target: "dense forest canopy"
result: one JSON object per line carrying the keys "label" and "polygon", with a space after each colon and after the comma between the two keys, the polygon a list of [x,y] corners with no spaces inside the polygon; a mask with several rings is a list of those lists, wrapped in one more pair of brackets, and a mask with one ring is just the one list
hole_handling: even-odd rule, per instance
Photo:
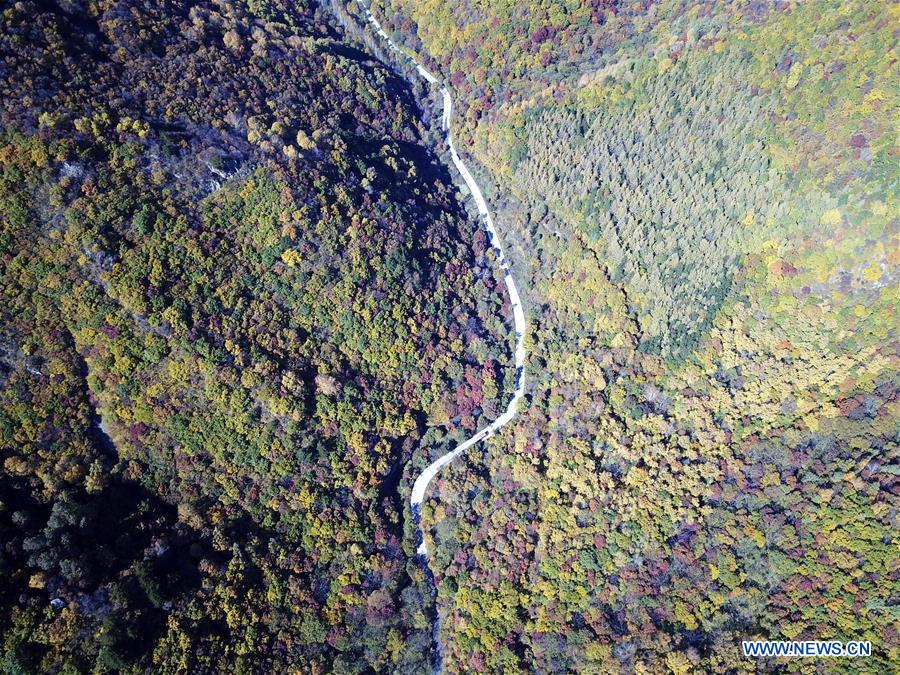
{"label": "dense forest canopy", "polygon": [[[513,388],[511,304],[493,248],[447,162],[439,95],[372,30],[357,1],[216,0],[20,0],[0,10],[0,543],[0,669],[4,672],[421,673],[438,661],[446,672],[651,673],[802,671],[888,673],[897,661],[898,355],[898,3],[857,0],[796,2],[649,0],[375,0],[371,7],[394,40],[450,87],[455,144],[486,194],[528,314],[528,385],[514,421],[440,471],[419,513],[431,556],[419,558],[409,489],[423,467],[503,414]],[[739,644],[746,639],[872,641],[873,657],[820,663],[743,657]]]}
{"label": "dense forest canopy", "polygon": [[418,671],[430,661],[432,600],[416,563],[404,493],[430,452],[496,414],[512,375],[506,365],[510,344],[501,304],[507,302],[447,172],[429,148],[408,86],[339,33],[332,16],[312,3],[24,2],[3,9],[0,123],[0,517],[2,666],[4,672],[282,672],[300,666],[310,671]]}
{"label": "dense forest canopy", "polygon": [[434,560],[446,671],[575,672],[746,672],[764,668],[800,671],[800,661],[761,662],[741,656],[740,641],[748,638],[872,640],[873,659],[834,662],[841,672],[886,672],[898,658],[894,598],[897,591],[897,268],[898,258],[897,3],[871,2],[492,1],[386,0],[374,3],[394,37],[449,82],[460,105],[464,153],[477,161],[520,271],[534,331],[530,347],[531,403],[514,428],[487,443],[488,453],[450,470],[432,507],[437,551]]}

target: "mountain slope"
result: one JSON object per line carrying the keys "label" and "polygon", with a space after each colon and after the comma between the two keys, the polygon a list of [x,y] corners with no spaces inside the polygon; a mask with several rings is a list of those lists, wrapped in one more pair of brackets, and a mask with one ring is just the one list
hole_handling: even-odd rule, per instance
{"label": "mountain slope", "polygon": [[874,658],[840,663],[851,672],[883,672],[897,656],[889,599],[896,593],[895,530],[897,440],[897,280],[896,3],[867,2],[749,3],[625,2],[390,2],[375,3],[393,37],[451,84],[467,127],[460,146],[497,209],[497,223],[517,244],[509,255],[536,327],[528,365],[532,380],[518,425],[488,443],[488,456],[458,467],[442,489],[434,557],[447,670],[579,672],[800,670],[801,662],[755,663],[739,654],[743,639],[871,639]]}
{"label": "mountain slope", "polygon": [[499,287],[445,170],[419,141],[423,133],[405,85],[344,39],[314,4],[240,3],[22,2],[3,11],[0,205],[2,274],[0,436],[4,589],[0,614],[6,671],[275,672],[290,668],[417,671],[429,662],[430,630],[405,497],[415,470],[449,428],[460,435],[498,414],[499,392],[512,383]]}

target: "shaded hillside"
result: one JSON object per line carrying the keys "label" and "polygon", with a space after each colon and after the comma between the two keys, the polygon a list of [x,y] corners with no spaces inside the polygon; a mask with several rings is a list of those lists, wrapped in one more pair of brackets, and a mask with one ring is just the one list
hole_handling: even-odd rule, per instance
{"label": "shaded hillside", "polygon": [[3,669],[10,672],[284,672],[287,668],[416,671],[429,662],[430,625],[404,521],[404,508],[414,450],[440,440],[445,422],[461,433],[496,414],[498,394],[512,378],[499,364],[508,362],[498,284],[471,233],[446,171],[424,147],[405,85],[343,39],[312,3],[19,2],[2,14],[0,89],[0,350],[0,504],[2,592]]}

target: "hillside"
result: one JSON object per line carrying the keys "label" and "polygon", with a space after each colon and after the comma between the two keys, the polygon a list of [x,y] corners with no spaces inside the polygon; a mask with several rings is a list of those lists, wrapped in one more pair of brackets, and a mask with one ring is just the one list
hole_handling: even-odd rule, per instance
{"label": "hillside", "polygon": [[[487,442],[487,453],[451,469],[429,511],[447,672],[746,672],[762,666],[740,655],[741,639],[871,639],[873,659],[841,661],[841,672],[885,672],[898,656],[891,597],[896,594],[897,330],[897,7],[896,3],[466,2],[387,0],[374,4],[392,36],[448,82],[460,104],[464,155],[475,161],[517,273],[535,330],[528,347],[532,383],[518,424]],[[798,672],[801,660],[765,665]]]}
{"label": "hillside", "polygon": [[[899,4],[869,0],[789,2],[652,0],[216,0],[19,0],[0,11],[0,542],[0,671],[7,673],[607,673],[892,672],[898,655],[898,301],[900,146],[897,141]],[[742,640],[869,641],[871,657],[828,661],[744,656]]]}
{"label": "hillside", "polygon": [[428,146],[408,85],[341,35],[333,18],[312,3],[125,2],[19,2],[3,10],[0,115],[0,529],[2,533],[0,611],[4,672],[159,672],[418,671],[431,660],[431,592],[418,565],[405,495],[431,450],[495,417],[512,380],[503,291],[446,170]]}

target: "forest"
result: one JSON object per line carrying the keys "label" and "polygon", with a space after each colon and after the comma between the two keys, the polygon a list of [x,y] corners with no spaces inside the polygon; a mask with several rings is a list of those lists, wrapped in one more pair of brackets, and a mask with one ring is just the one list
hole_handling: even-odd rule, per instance
{"label": "forest", "polygon": [[[424,512],[432,531],[445,672],[889,672],[897,661],[898,346],[897,317],[898,212],[896,3],[860,2],[465,2],[385,0],[374,3],[397,40],[451,84],[460,107],[463,153],[475,163],[522,284],[531,322],[528,403],[516,423],[448,470]],[[804,663],[797,659],[747,660],[739,650],[743,639],[872,641],[873,658]]]}
{"label": "forest", "polygon": [[425,142],[426,131],[406,83],[343,36],[330,12],[310,2],[25,2],[5,7],[0,32],[0,295],[0,569],[7,580],[0,591],[1,671],[11,673],[60,672],[419,672],[431,657],[432,594],[417,562],[405,492],[432,452],[496,415],[513,375],[506,363],[511,344],[502,309],[507,300],[447,170]]}
{"label": "forest", "polygon": [[[453,139],[487,199],[526,313],[527,386],[513,421],[442,469],[416,514],[408,502],[421,469],[504,414],[516,379],[510,300],[491,244],[449,159],[438,87],[427,87],[409,63],[386,49],[355,0],[198,0],[18,0],[0,10],[0,542],[0,671],[7,673],[425,673],[582,673],[892,672],[898,662],[898,429],[898,35],[900,4],[873,0],[702,0],[374,0],[370,7],[392,38],[453,94]],[[746,659],[739,645],[748,640],[870,640],[871,659]],[[430,556],[416,555],[418,517]]]}

